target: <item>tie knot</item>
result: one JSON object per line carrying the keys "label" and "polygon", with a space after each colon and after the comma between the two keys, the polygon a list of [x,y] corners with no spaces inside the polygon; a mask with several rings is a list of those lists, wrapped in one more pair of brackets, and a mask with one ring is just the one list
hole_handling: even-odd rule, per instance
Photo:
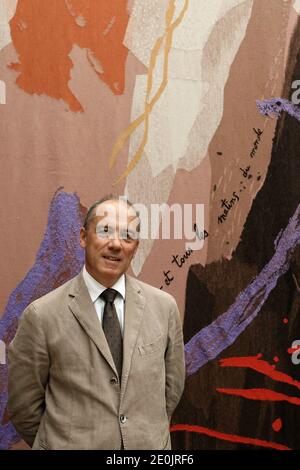
{"label": "tie knot", "polygon": [[109,288],[108,288],[101,293],[100,297],[102,297],[105,301],[106,302],[113,303],[115,298],[116,297],[118,293],[115,289]]}

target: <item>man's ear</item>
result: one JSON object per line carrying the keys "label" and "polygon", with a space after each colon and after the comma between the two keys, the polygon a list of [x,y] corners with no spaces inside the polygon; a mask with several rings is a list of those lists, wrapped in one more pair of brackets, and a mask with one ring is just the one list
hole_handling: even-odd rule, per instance
{"label": "man's ear", "polygon": [[87,233],[85,228],[83,227],[81,227],[80,232],[80,244],[81,248],[85,248],[86,246],[86,239]]}

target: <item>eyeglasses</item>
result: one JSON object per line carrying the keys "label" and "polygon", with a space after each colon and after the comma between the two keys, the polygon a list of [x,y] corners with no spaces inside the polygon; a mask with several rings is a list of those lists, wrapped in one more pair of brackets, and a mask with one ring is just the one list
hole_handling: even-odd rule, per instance
{"label": "eyeglasses", "polygon": [[138,239],[138,231],[127,228],[117,230],[117,229],[111,226],[98,224],[96,227],[96,233],[98,238],[103,239],[117,239],[126,241],[127,243],[131,243]]}

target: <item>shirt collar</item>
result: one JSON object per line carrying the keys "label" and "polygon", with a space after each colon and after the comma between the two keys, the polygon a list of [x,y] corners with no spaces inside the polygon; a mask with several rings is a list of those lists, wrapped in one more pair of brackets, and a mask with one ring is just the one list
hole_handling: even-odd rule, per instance
{"label": "shirt collar", "polygon": [[[100,283],[92,276],[87,271],[85,265],[83,268],[83,277],[89,293],[91,298],[92,302],[95,302],[101,294],[106,288],[105,286],[104,286]],[[125,301],[125,276],[123,273],[121,276],[111,288],[115,289],[122,297]]]}

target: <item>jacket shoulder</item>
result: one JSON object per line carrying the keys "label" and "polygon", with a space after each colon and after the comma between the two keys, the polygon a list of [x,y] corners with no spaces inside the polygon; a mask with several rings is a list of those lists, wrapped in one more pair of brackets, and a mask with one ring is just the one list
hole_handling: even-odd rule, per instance
{"label": "jacket shoulder", "polygon": [[53,304],[62,303],[67,299],[70,292],[71,288],[79,275],[78,275],[48,293],[33,301],[27,308],[31,307],[36,310],[41,310],[45,307],[49,307]]}

